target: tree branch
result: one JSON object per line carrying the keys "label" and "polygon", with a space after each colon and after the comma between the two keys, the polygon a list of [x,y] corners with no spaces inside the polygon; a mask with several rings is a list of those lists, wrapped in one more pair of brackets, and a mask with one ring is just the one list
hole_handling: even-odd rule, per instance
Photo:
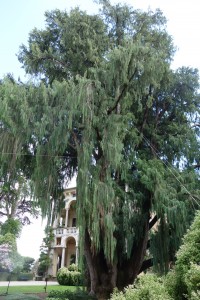
{"label": "tree branch", "polygon": [[7,213],[5,213],[1,211],[0,210],[0,215],[3,216],[7,216]]}
{"label": "tree branch", "polygon": [[143,262],[139,272],[139,274],[149,268],[153,266],[153,259],[151,258],[149,259],[148,259],[144,261]]}
{"label": "tree branch", "polygon": [[192,167],[195,169],[200,168],[200,164],[197,164]]}
{"label": "tree branch", "polygon": [[197,124],[193,124],[191,127],[191,128],[196,127],[200,127],[200,123],[195,123]]}
{"label": "tree branch", "polygon": [[151,220],[149,223],[149,230],[155,225],[158,220],[158,218],[156,214]]}
{"label": "tree branch", "polygon": [[[121,92],[116,99],[116,102],[114,106],[108,110],[108,115],[109,115],[117,108],[120,101],[121,101],[122,97],[128,86],[127,82],[122,89]],[[134,77],[137,72],[137,67],[134,72],[130,78],[128,82],[129,84],[131,81]]]}

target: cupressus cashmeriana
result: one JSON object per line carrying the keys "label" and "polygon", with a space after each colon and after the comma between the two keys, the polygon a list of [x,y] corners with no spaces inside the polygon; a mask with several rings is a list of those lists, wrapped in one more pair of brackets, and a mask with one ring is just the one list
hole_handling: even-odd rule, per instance
{"label": "cupressus cashmeriana", "polygon": [[[169,67],[175,50],[171,38],[166,31],[166,20],[160,10],[143,12],[124,5],[112,6],[108,1],[100,1],[102,9],[99,15],[90,15],[76,8],[67,13],[57,10],[46,13],[46,28],[42,30],[35,29],[30,33],[28,46],[21,46],[19,58],[28,74],[32,74],[37,80],[33,83],[24,84],[4,79],[0,86],[1,108],[1,140],[0,144],[1,152],[13,152],[12,167],[17,166],[33,183],[33,191],[41,206],[44,215],[50,213],[52,199],[57,199],[63,187],[63,182],[70,179],[77,171],[77,210],[80,233],[80,252],[85,255],[90,278],[90,291],[102,297],[106,296],[116,287],[121,289],[133,281],[140,272],[153,265],[162,272],[167,270],[169,262],[173,260],[181,238],[192,217],[194,209],[198,204],[198,188],[197,168],[199,161],[199,124],[198,70],[184,67],[174,71]],[[2,155],[1,166],[7,166],[10,172],[9,166],[10,156]],[[155,230],[150,234],[151,229],[156,224]]]}

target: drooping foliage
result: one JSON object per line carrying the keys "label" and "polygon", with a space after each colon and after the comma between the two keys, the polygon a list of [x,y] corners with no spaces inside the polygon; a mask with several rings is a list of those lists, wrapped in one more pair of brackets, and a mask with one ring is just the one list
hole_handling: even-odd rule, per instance
{"label": "drooping foliage", "polygon": [[15,172],[13,174],[6,172],[4,176],[3,173],[1,177],[0,188],[0,217],[5,221],[9,222],[9,220],[15,220],[23,225],[30,224],[30,217],[32,216],[37,217],[38,213],[37,205],[31,197],[30,192],[30,185],[29,187],[30,180],[22,175],[20,175]]}
{"label": "drooping foliage", "polygon": [[[51,200],[57,198],[65,182],[77,172],[77,210],[80,233],[80,252],[85,254],[91,282],[91,292],[103,294],[111,291],[116,286],[122,288],[133,281],[140,271],[154,263],[161,271],[166,271],[179,245],[181,236],[191,219],[194,210],[198,204],[198,180],[196,168],[199,162],[199,119],[198,71],[184,66],[176,71],[169,69],[174,51],[171,38],[166,31],[166,21],[160,11],[144,13],[122,5],[113,6],[107,1],[100,1],[102,5],[101,15],[91,17],[75,8],[71,13],[55,11],[46,14],[46,30],[34,30],[30,35],[28,47],[22,46],[20,51],[19,58],[27,72],[36,76],[36,84],[21,84],[5,79],[0,86],[1,112],[1,148],[13,154],[15,165],[18,163],[29,169],[34,191],[38,198],[44,214],[51,211]],[[144,260],[149,244],[151,249],[150,260]],[[5,154],[2,159],[6,166],[10,165]],[[148,232],[154,227],[151,236]]]}

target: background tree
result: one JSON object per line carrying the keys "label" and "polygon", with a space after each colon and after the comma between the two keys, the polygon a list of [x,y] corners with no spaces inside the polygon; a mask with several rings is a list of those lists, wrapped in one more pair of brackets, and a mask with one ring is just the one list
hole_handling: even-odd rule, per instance
{"label": "background tree", "polygon": [[[15,164],[30,166],[29,172],[34,186],[33,190],[42,208],[44,215],[50,213],[52,199],[56,199],[66,182],[77,172],[77,210],[80,233],[80,252],[84,253],[90,274],[91,292],[102,296],[111,292],[115,286],[121,288],[134,281],[138,273],[153,264],[162,271],[166,271],[169,263],[178,247],[181,237],[192,218],[193,211],[198,205],[198,176],[195,168],[199,160],[199,120],[198,71],[188,68],[181,68],[176,71],[169,69],[174,51],[171,38],[166,31],[166,21],[160,11],[144,13],[122,5],[111,6],[109,1],[101,1],[103,10],[99,16],[90,16],[76,9],[67,14],[56,11],[46,14],[47,26],[45,30],[34,30],[30,35],[28,47],[22,46],[19,57],[27,72],[36,76],[37,84],[23,84],[4,80],[0,87],[2,128],[1,133],[1,148],[15,149]],[[152,258],[145,262],[145,254],[150,245]],[[10,165],[5,154],[2,159],[5,165]],[[155,234],[148,234],[157,222]],[[45,194],[49,201],[44,201]]]}
{"label": "background tree", "polygon": [[0,235],[0,259],[1,257],[0,266],[0,271],[6,271],[10,272],[17,271],[22,268],[22,258],[20,254],[17,251],[16,237],[12,234],[11,233],[7,233],[4,235]]}
{"label": "background tree", "polygon": [[17,219],[23,225],[30,224],[30,216],[37,217],[38,213],[38,208],[36,203],[31,197],[31,193],[28,179],[21,175],[15,174],[14,179],[10,177],[8,173],[1,177],[0,190],[0,218],[5,221],[9,221],[11,219]]}
{"label": "background tree", "polygon": [[0,259],[1,257],[0,266],[0,270],[3,271],[9,271],[9,272],[13,271],[14,267],[14,263],[12,258],[12,254],[17,251],[15,250],[17,249],[15,237],[12,234],[8,233],[4,236],[0,235],[0,247],[1,251],[0,252],[1,254]]}
{"label": "background tree", "polygon": [[2,224],[1,224],[0,228],[0,232],[2,235],[6,235],[8,233],[12,234],[16,238],[18,238],[20,235],[22,227],[20,221],[15,219],[10,218],[7,220]]}
{"label": "background tree", "polygon": [[46,236],[43,240],[43,242],[40,248],[40,255],[38,263],[37,274],[40,276],[47,277],[47,275],[48,269],[52,262],[50,256],[50,250],[52,243],[53,239],[54,241],[54,236],[52,228],[47,226],[45,230]]}
{"label": "background tree", "polygon": [[27,273],[31,272],[34,265],[35,259],[31,257],[23,257],[23,265],[22,272],[27,272]]}

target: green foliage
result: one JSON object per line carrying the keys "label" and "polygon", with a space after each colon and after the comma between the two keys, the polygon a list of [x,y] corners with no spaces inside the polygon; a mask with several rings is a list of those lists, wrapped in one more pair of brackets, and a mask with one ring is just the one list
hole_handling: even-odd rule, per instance
{"label": "green foliage", "polygon": [[68,271],[72,272],[75,271],[77,271],[75,272],[79,271],[78,266],[75,264],[71,264],[70,266],[69,264]]}
{"label": "green foliage", "polygon": [[32,268],[35,261],[35,259],[31,257],[23,257],[23,272],[27,272],[27,273],[32,271]]}
{"label": "green foliage", "polygon": [[[126,5],[119,4],[112,6],[109,1],[101,1],[103,11],[97,16],[91,16],[77,9],[62,13],[57,10],[46,13],[47,27],[43,30],[34,29],[30,35],[28,46],[21,46],[19,57],[27,73],[37,76],[36,83],[23,84],[6,77],[0,84],[0,117],[2,124],[0,131],[0,152],[5,153],[13,153],[12,157],[1,156],[1,174],[7,174],[8,170],[20,170],[32,183],[32,191],[36,197],[44,215],[51,215],[53,202],[55,215],[59,210],[62,199],[61,194],[64,185],[77,171],[77,211],[80,234],[80,257],[83,257],[84,249],[90,267],[89,273],[100,280],[95,286],[110,284],[109,290],[113,287],[111,276],[117,265],[117,282],[122,286],[132,283],[142,266],[148,245],[149,231],[152,216],[157,218],[156,230],[150,236],[150,250],[153,262],[159,271],[166,272],[170,261],[173,261],[175,253],[198,205],[199,193],[198,173],[193,168],[199,161],[199,92],[198,70],[184,67],[174,71],[169,68],[173,57],[174,49],[171,38],[166,31],[166,20],[159,10],[146,12],[136,11]],[[109,278],[103,282],[99,278]],[[94,269],[99,274],[94,276]]]}
{"label": "green foliage", "polygon": [[22,228],[20,221],[18,219],[14,219],[10,218],[8,219],[2,224],[0,228],[1,232],[2,235],[6,235],[8,233],[13,234],[16,238],[20,236]]}
{"label": "green foliage", "polygon": [[181,286],[180,281],[179,282],[176,274],[174,270],[170,270],[170,272],[166,275],[166,279],[165,284],[166,282],[166,288],[169,294],[172,298],[173,299],[179,299],[177,295],[182,295],[182,290]]}
{"label": "green foliage", "polygon": [[43,242],[40,248],[41,252],[40,251],[39,264],[37,270],[37,275],[44,276],[48,275],[47,274],[47,270],[51,263],[51,260],[49,256],[49,251],[52,241],[54,238],[53,230],[52,228],[47,226],[45,230],[46,234],[46,236],[47,237],[43,238]]}
{"label": "green foliage", "polygon": [[17,250],[16,239],[14,235],[10,233],[6,233],[5,235],[0,235],[0,245],[5,243],[6,244],[10,245],[10,246],[12,250],[12,251],[16,251]]}
{"label": "green foliage", "polygon": [[158,300],[156,299],[165,300],[172,300],[167,291],[163,279],[156,276],[157,275],[149,274],[144,274],[146,275],[141,275],[137,281],[136,282],[134,286],[132,285],[124,289],[124,292],[120,292],[116,291],[112,294],[111,299],[112,300]]}
{"label": "green foliage", "polygon": [[18,274],[17,280],[20,281],[24,281],[33,280],[33,274],[28,272],[29,273],[21,272],[19,273]]}
{"label": "green foliage", "polygon": [[[44,281],[42,285],[26,285],[13,286],[12,283],[9,288],[9,294],[29,294],[40,293],[44,293],[44,287],[45,283]],[[52,284],[54,285],[50,285],[48,282],[47,290],[48,294],[50,291],[65,291],[66,289],[66,287],[58,285]],[[1,295],[4,291],[5,293],[5,284],[4,286],[0,286],[0,293]],[[78,288],[74,287],[67,287],[67,289],[71,291],[74,291]],[[7,284],[6,285],[7,287]]]}
{"label": "green foliage", "polygon": [[9,300],[38,300],[42,299],[40,297],[36,295],[32,295],[22,294],[19,293],[15,295],[6,295],[6,299]]}
{"label": "green foliage", "polygon": [[10,278],[10,281],[17,281],[17,275],[16,273],[12,273],[12,275],[10,272],[0,271],[0,281],[4,281],[4,282],[9,280]]}
{"label": "green foliage", "polygon": [[21,256],[17,253],[17,249],[16,238],[14,235],[10,233],[6,233],[5,235],[0,235],[0,271],[7,271],[11,272],[12,271],[18,267],[21,266]]}
{"label": "green foliage", "polygon": [[190,228],[187,232],[183,239],[183,244],[177,254],[177,260],[176,265],[178,269],[183,270],[186,268],[188,269],[190,268],[190,264],[193,263],[199,264],[200,262],[200,211],[198,211],[192,224]]}
{"label": "green foliage", "polygon": [[60,80],[67,79],[77,74],[84,75],[88,68],[97,64],[101,56],[107,49],[108,38],[105,32],[105,26],[100,17],[96,15],[94,16],[87,15],[86,12],[80,11],[77,7],[69,13],[56,10],[45,14],[47,26],[45,30],[40,30],[34,29],[30,34],[28,48],[24,45],[21,46],[19,56],[19,60],[24,64],[26,72],[36,75],[45,74],[45,80],[51,82],[55,79]]}
{"label": "green foliage", "polygon": [[66,291],[51,291],[48,295],[48,300],[59,300],[64,299],[73,300],[77,300],[81,299],[86,300],[94,300],[97,298],[88,294],[88,293],[81,290],[78,290],[73,292],[69,290],[64,290]]}
{"label": "green foliage", "polygon": [[198,295],[200,288],[200,271],[199,267],[200,261],[200,212],[198,211],[192,224],[190,228],[187,232],[183,239],[183,243],[178,252],[177,253],[177,260],[175,266],[174,272],[170,273],[167,277],[167,284],[169,292],[175,299],[183,299],[184,296],[186,300],[187,299],[195,299],[196,295]]}
{"label": "green foliage", "polygon": [[83,278],[81,272],[78,271],[78,268],[73,265],[72,266],[68,268],[64,267],[58,270],[57,275],[57,280],[60,285],[73,286],[78,286],[82,285],[83,281]]}
{"label": "green foliage", "polygon": [[[176,266],[175,270],[178,278],[178,282],[182,288],[183,293],[187,294],[191,296],[192,291],[196,292],[196,289],[198,289],[198,284],[200,283],[199,270],[198,266],[196,266],[200,264],[200,212],[198,212],[195,218],[193,223],[187,233],[184,237],[183,242],[183,244],[177,254],[177,259]],[[192,286],[194,288],[192,281],[195,277],[197,274],[197,285],[194,290],[192,290]],[[191,276],[191,279],[189,280],[188,276]],[[194,277],[192,280],[192,275]]]}
{"label": "green foliage", "polygon": [[0,275],[0,281],[8,281],[8,279],[11,281],[22,281],[33,280],[33,274],[29,273],[23,273],[17,269],[12,272],[13,273],[7,272],[2,272],[1,270]]}
{"label": "green foliage", "polygon": [[197,300],[197,296],[200,296],[200,265],[194,264],[191,263],[189,271],[187,272],[185,277],[185,281],[187,288],[189,296],[192,299],[196,297]]}
{"label": "green foliage", "polygon": [[51,261],[47,252],[43,252],[43,250],[40,254],[39,261],[39,265],[37,270],[37,274],[40,276],[45,276],[46,273],[49,265],[50,265]]}
{"label": "green foliage", "polygon": [[[19,220],[22,225],[30,224],[30,216],[36,216],[38,213],[38,207],[31,194],[30,180],[27,179],[28,174],[22,174],[21,169],[19,172],[17,165],[15,165],[15,169],[12,170],[12,174],[7,174],[7,167],[8,167],[6,162],[1,160],[2,168],[0,175],[1,176],[0,189],[0,215],[5,217],[8,221],[10,219]],[[19,167],[22,168],[22,166]]]}

